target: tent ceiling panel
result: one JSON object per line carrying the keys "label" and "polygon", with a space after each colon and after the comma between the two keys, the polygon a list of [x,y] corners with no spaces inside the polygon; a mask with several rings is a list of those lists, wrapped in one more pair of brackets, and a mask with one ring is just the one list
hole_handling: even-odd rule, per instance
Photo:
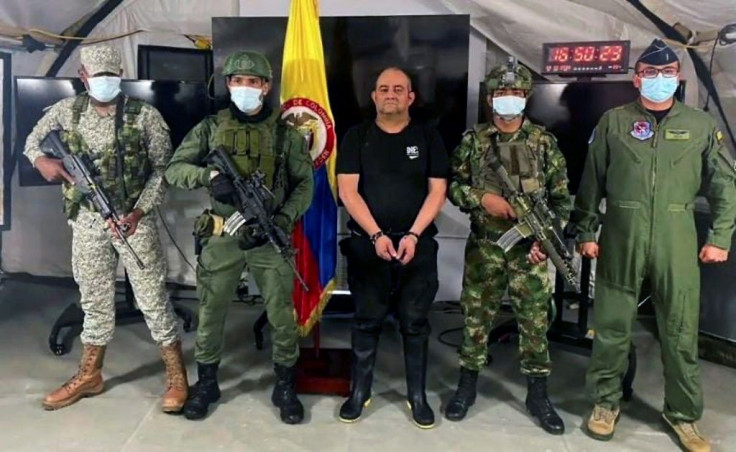
{"label": "tent ceiling panel", "polygon": [[55,33],[60,33],[89,13],[97,9],[105,0],[1,0],[0,5],[0,24],[4,24],[25,29],[32,28],[38,28]]}

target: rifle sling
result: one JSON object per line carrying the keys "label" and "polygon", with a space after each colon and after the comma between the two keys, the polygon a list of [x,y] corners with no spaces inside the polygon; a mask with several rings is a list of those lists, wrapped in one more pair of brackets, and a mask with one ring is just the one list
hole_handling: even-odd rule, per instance
{"label": "rifle sling", "polygon": [[[127,199],[127,191],[124,178],[124,151],[122,141],[120,136],[122,133],[125,98],[124,94],[119,94],[116,102],[115,121],[115,143],[117,155],[116,175],[118,179],[120,192],[119,195],[123,203],[124,204]],[[129,212],[123,212],[123,214],[127,214]]]}

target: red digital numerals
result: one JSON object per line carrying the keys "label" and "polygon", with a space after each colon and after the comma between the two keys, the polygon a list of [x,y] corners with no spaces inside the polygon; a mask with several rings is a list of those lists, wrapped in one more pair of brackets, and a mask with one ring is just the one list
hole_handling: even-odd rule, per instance
{"label": "red digital numerals", "polygon": [[570,52],[568,47],[555,47],[550,50],[550,61],[552,62],[563,63],[569,61]]}
{"label": "red digital numerals", "polygon": [[603,46],[599,47],[593,46],[578,46],[574,47],[551,47],[549,54],[549,61],[556,63],[565,63],[569,61],[577,63],[583,62],[588,63],[599,62],[603,63],[612,62],[617,62],[621,60],[623,52],[623,46]]}
{"label": "red digital numerals", "polygon": [[622,46],[602,46],[600,50],[599,61],[604,62],[617,62],[621,60],[622,56],[623,50]]}

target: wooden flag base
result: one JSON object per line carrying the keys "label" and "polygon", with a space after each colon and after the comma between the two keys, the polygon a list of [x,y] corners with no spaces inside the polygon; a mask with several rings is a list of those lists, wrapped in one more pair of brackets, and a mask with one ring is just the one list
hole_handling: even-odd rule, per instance
{"label": "wooden flag base", "polygon": [[351,349],[327,349],[301,348],[297,367],[297,381],[296,388],[298,393],[305,394],[312,394],[335,395],[346,397],[350,395],[350,379]]}
{"label": "wooden flag base", "polygon": [[312,394],[335,395],[346,397],[350,394],[351,363],[352,355],[351,349],[320,348],[319,323],[313,329],[314,348],[301,348],[299,359],[297,363],[297,375],[296,388],[298,393],[305,394]]}

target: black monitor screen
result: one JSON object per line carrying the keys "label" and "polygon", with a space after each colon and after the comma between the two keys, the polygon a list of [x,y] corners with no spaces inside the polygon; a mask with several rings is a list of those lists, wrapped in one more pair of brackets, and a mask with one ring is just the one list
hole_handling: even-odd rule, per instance
{"label": "black monitor screen", "polygon": [[166,80],[207,82],[212,74],[212,50],[189,49],[159,46],[140,45],[138,49],[138,79],[145,80]]}
{"label": "black monitor screen", "polygon": [[[449,150],[458,144],[466,125],[467,86],[468,80],[469,15],[435,15],[424,16],[320,17],[320,25],[324,51],[329,99],[334,116],[338,142],[349,127],[375,115],[375,107],[370,97],[375,78],[379,70],[388,66],[400,66],[411,74],[417,97],[411,110],[412,117],[435,124]],[[287,18],[283,17],[235,18],[215,18],[212,25],[213,31],[216,93],[223,98],[226,93],[225,83],[220,73],[227,55],[234,51],[248,49],[259,51],[265,54],[273,67],[274,76],[271,102],[277,103],[279,99],[282,60]]]}
{"label": "black monitor screen", "polygon": [[[542,125],[557,138],[559,146],[566,159],[570,193],[576,193],[579,185],[588,149],[588,142],[594,128],[605,111],[636,100],[640,94],[630,81],[576,81],[572,82],[535,82],[533,93],[526,108],[526,114],[532,122]],[[479,118],[489,118],[488,104],[483,100],[480,103]],[[684,81],[675,96],[681,101],[684,97]],[[481,86],[481,99],[485,98],[485,90]]]}
{"label": "black monitor screen", "polygon": [[[148,80],[123,80],[121,90],[128,95],[145,101],[158,109],[171,130],[172,146],[178,146],[185,134],[209,113],[209,102],[206,95],[204,82],[153,81]],[[26,138],[43,114],[43,110],[62,99],[84,91],[84,87],[78,78],[52,78],[16,77],[16,151],[20,156],[25,145]],[[20,186],[47,185],[54,184],[45,181],[26,158],[20,157],[18,163]]]}

